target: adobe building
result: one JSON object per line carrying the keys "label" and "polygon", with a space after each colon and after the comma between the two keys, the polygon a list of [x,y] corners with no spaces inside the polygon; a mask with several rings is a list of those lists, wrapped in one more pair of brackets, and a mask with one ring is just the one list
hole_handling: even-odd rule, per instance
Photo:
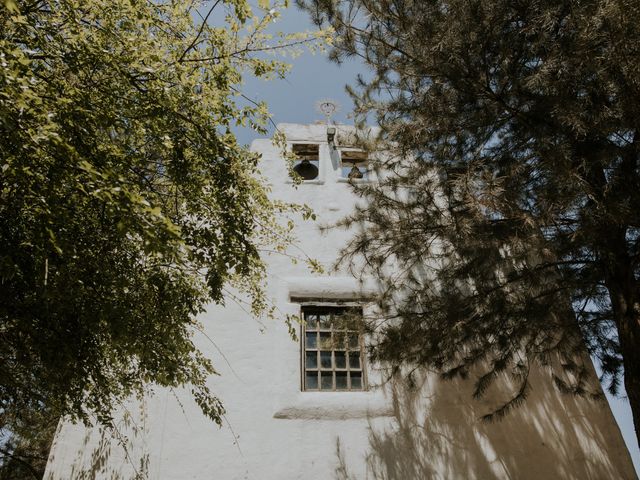
{"label": "adobe building", "polygon": [[[439,381],[436,375],[425,375],[413,391],[392,382],[382,383],[382,373],[362,355],[365,342],[357,327],[358,315],[376,315],[371,300],[376,296],[375,284],[360,283],[345,271],[314,275],[304,262],[293,263],[286,255],[268,255],[268,294],[282,314],[303,316],[307,325],[298,327],[298,341],[293,341],[283,321],[260,322],[247,313],[243,306],[228,300],[226,307],[212,306],[201,318],[206,334],[198,338],[199,347],[211,358],[221,375],[210,378],[210,386],[228,409],[221,429],[205,418],[186,392],[156,389],[154,395],[121,408],[117,437],[92,428],[61,422],[50,456],[45,479],[128,479],[305,480],[532,479],[637,479],[631,459],[606,401],[598,402],[559,393],[545,374],[533,372],[532,391],[524,405],[512,411],[501,421],[486,423],[479,418],[499,405],[503,396],[495,388],[481,401],[472,400],[469,383]],[[292,255],[308,255],[331,267],[351,233],[342,229],[319,230],[349,213],[357,200],[348,182],[376,181],[367,167],[367,156],[348,144],[354,129],[343,126],[280,124],[291,147],[301,159],[294,167],[306,180],[295,189],[278,149],[268,139],[253,141],[252,149],[262,154],[262,171],[273,187],[273,195],[281,200],[310,205],[318,219],[296,224],[299,243]]]}

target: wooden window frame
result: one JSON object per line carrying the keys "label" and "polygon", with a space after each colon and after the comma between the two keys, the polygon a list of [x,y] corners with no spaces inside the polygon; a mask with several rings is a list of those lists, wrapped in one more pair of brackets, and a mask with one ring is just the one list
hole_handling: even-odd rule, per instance
{"label": "wooden window frame", "polygon": [[[301,391],[306,392],[363,392],[368,390],[368,382],[366,364],[366,359],[364,353],[364,335],[361,327],[357,329],[343,328],[336,328],[333,317],[336,313],[344,314],[348,310],[359,310],[359,314],[362,315],[362,305],[326,305],[319,304],[301,306],[301,317],[303,321],[301,327],[300,354],[301,376]],[[357,335],[359,368],[352,367],[350,354],[354,351],[350,347],[350,335]],[[320,314],[330,315],[328,327],[322,327],[320,321],[316,321],[315,328],[309,328],[307,321],[310,315],[317,315]],[[317,373],[317,388],[306,388],[307,371]],[[336,373],[346,373],[346,388],[337,388]],[[307,368],[307,352],[316,352],[316,363],[315,368]],[[321,352],[330,352],[331,366],[322,368]],[[322,388],[322,374],[331,372],[331,388]],[[344,352],[345,366],[339,369],[336,365],[336,353]],[[357,388],[352,388],[352,373],[359,373],[361,386]],[[336,348],[336,334],[343,335],[346,341],[341,348]],[[315,333],[315,346],[309,347],[307,343],[307,333]],[[322,333],[329,334],[330,343],[322,345],[321,340]]]}

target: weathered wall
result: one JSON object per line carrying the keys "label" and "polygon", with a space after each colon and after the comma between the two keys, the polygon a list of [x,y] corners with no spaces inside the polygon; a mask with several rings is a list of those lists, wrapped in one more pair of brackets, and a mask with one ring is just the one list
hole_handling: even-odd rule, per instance
{"label": "weathered wall", "polygon": [[[245,312],[242,306],[229,301],[226,307],[212,306],[202,318],[208,338],[201,336],[198,343],[213,360],[222,376],[211,378],[210,385],[228,407],[224,426],[220,429],[203,418],[195,404],[182,392],[159,390],[151,397],[124,407],[119,441],[93,430],[63,423],[56,439],[45,478],[132,478],[137,473],[149,479],[379,479],[400,480],[423,479],[635,479],[630,459],[607,404],[558,394],[544,375],[534,374],[532,392],[526,403],[502,421],[486,424],[478,420],[501,398],[498,390],[480,402],[471,401],[470,386],[459,382],[439,382],[433,374],[422,378],[418,389],[410,391],[393,384],[363,392],[300,392],[300,345],[290,339],[282,322],[260,323]],[[326,143],[321,145],[320,179],[293,188],[277,150],[266,140],[257,140],[252,147],[263,154],[264,173],[272,183],[275,197],[312,206],[318,221],[298,224],[299,248],[291,251],[295,256],[304,253],[330,266],[350,233],[339,230],[321,232],[317,226],[334,222],[348,212],[356,201],[347,184],[338,180],[339,166]],[[303,263],[293,264],[284,255],[269,256],[269,293],[283,313],[299,314],[299,305],[290,301],[291,296],[353,299],[376,291],[369,285],[361,285],[342,271],[314,278]],[[326,141],[325,126],[280,125],[290,140]],[[370,383],[379,383],[380,375],[370,370]]]}

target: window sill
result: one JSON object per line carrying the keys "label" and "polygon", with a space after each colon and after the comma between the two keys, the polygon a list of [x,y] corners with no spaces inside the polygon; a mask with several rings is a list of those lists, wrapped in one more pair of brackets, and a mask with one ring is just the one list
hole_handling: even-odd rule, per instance
{"label": "window sill", "polygon": [[[325,183],[324,180],[314,179],[312,180],[304,180],[301,182],[296,184],[299,185],[321,185]],[[286,180],[287,185],[288,184],[295,184],[297,183],[292,180]]]}
{"label": "window sill", "polygon": [[393,408],[390,402],[383,396],[381,391],[347,392],[299,392],[298,396],[290,405],[279,409],[274,413],[273,418],[278,419],[303,420],[341,420],[380,417],[389,417],[394,415]]}
{"label": "window sill", "polygon": [[340,177],[337,180],[338,183],[344,183],[363,184],[373,183],[375,182],[371,179],[351,179]]}

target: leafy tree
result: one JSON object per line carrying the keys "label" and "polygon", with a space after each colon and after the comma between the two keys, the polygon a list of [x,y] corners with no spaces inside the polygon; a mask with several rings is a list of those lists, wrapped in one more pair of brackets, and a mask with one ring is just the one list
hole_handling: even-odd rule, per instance
{"label": "leafy tree", "polygon": [[548,367],[560,389],[588,395],[583,346],[601,363],[603,378],[615,393],[622,371],[636,430],[640,436],[640,180],[639,171],[640,135],[640,5],[626,0],[573,1],[385,0],[315,0],[302,3],[319,23],[334,26],[338,42],[331,56],[338,61],[357,55],[371,68],[371,76],[352,89],[359,115],[375,114],[382,128],[381,143],[391,157],[379,164],[381,181],[358,190],[369,201],[344,223],[366,225],[344,254],[365,257],[365,272],[376,274],[386,281],[387,294],[381,303],[387,315],[373,353],[378,358],[399,365],[428,365],[448,376],[466,376],[477,369],[475,394],[480,396],[499,374],[511,374],[519,386],[510,401],[494,414],[502,414],[525,398],[531,365]]}
{"label": "leafy tree", "polygon": [[57,426],[59,417],[52,412],[43,405],[30,405],[28,409],[17,411],[13,409],[5,409],[0,415],[0,480],[11,480],[42,479],[44,475],[52,440]]}
{"label": "leafy tree", "polygon": [[225,289],[231,286],[248,295],[254,314],[270,312],[262,288],[264,267],[259,255],[262,248],[288,242],[291,231],[275,222],[276,213],[301,209],[272,202],[256,168],[258,157],[237,143],[231,129],[241,124],[263,131],[268,115],[265,104],[246,101],[240,89],[245,74],[266,78],[285,75],[288,66],[265,53],[283,49],[290,52],[305,43],[317,42],[320,34],[271,35],[265,30],[285,5],[261,0],[253,11],[247,0],[202,1],[92,0],[3,0],[0,4],[0,339],[0,409],[5,419],[0,427],[19,433],[25,415],[44,409],[51,414],[110,424],[112,409],[130,395],[143,393],[145,385],[189,386],[204,413],[219,423],[223,407],[204,382],[215,371],[191,340],[199,326],[195,318],[209,301],[222,302]]}

